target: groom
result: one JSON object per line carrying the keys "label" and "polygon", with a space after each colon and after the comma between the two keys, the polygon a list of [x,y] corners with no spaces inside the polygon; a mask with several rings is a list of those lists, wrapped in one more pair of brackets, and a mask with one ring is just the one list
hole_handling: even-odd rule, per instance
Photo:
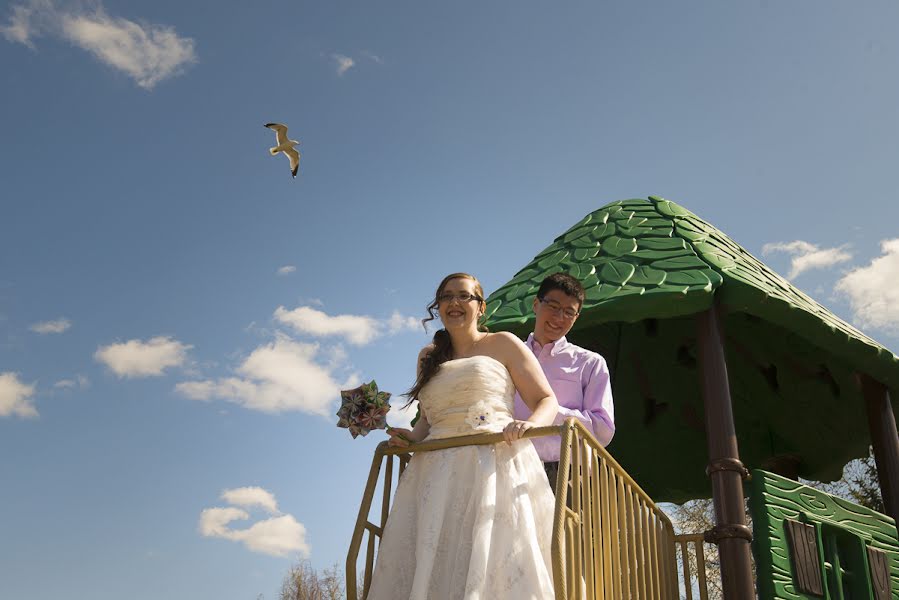
{"label": "groom", "polygon": [[[605,359],[599,354],[570,343],[565,338],[579,316],[585,297],[584,288],[577,279],[565,273],[556,273],[545,278],[539,288],[533,303],[536,318],[533,332],[529,335],[526,344],[538,359],[559,403],[559,409],[554,424],[559,425],[570,416],[580,420],[603,446],[607,446],[615,433],[614,411],[609,372]],[[560,453],[560,437],[554,436],[533,439],[533,443],[542,461],[554,492]],[[513,418],[524,420],[530,416],[530,412],[520,397],[516,393]]]}

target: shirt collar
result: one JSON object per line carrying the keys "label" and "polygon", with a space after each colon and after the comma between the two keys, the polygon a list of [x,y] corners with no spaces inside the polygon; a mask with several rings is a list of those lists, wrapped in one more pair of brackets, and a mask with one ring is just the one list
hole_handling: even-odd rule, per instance
{"label": "shirt collar", "polygon": [[541,347],[539,343],[535,338],[533,332],[529,334],[526,343],[527,345],[537,357],[548,345],[550,356],[554,356],[564,349],[568,344],[566,337],[564,336],[555,342],[547,344]]}

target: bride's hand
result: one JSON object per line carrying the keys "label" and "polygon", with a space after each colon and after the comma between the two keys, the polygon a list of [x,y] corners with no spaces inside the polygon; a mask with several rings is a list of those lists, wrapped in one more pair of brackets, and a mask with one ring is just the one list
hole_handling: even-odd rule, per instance
{"label": "bride's hand", "polygon": [[514,420],[505,427],[503,431],[504,438],[506,442],[511,444],[512,442],[520,439],[526,431],[534,427],[534,424],[528,421],[518,420]]}
{"label": "bride's hand", "polygon": [[410,445],[410,442],[414,441],[414,435],[411,430],[404,428],[387,427],[386,432],[390,437],[387,444],[392,447],[406,447]]}

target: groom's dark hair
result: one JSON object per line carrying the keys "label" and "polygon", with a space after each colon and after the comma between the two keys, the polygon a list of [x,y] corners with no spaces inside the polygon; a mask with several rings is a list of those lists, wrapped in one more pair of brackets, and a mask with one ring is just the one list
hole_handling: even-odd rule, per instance
{"label": "groom's dark hair", "polygon": [[582,307],[585,299],[585,290],[579,280],[568,274],[563,272],[559,272],[548,276],[543,280],[537,292],[537,298],[543,299],[548,292],[555,290],[559,290],[571,297],[577,299],[580,308]]}

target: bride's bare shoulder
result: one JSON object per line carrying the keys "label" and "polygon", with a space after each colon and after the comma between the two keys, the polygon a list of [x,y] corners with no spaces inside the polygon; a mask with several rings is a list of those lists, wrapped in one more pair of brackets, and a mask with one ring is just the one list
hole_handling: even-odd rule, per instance
{"label": "bride's bare shoulder", "polygon": [[511,361],[515,361],[525,349],[523,342],[513,334],[506,332],[489,333],[487,340],[489,343],[495,358],[497,358],[506,365]]}
{"label": "bride's bare shoulder", "polygon": [[502,332],[488,333],[488,340],[493,344],[503,347],[516,347],[524,343],[515,335],[509,332],[501,331]]}

